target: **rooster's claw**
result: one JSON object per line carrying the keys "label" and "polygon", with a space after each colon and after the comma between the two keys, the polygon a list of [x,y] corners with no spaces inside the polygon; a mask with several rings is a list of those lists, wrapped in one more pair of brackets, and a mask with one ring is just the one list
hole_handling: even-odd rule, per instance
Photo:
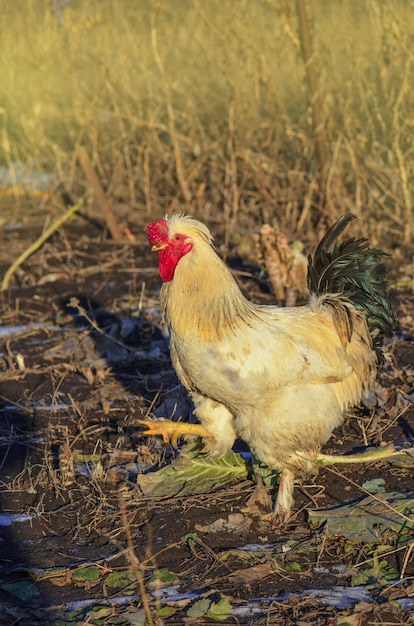
{"label": "rooster's claw", "polygon": [[204,438],[211,438],[211,434],[200,424],[192,424],[185,422],[177,422],[170,420],[144,420],[137,420],[140,425],[146,428],[142,434],[145,435],[161,435],[165,444],[171,444],[173,448],[178,448],[178,441],[179,437],[187,435],[198,436]]}

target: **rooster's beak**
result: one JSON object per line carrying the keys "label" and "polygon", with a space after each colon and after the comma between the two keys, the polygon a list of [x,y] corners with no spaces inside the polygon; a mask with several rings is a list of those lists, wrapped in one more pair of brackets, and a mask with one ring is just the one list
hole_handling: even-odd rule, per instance
{"label": "rooster's beak", "polygon": [[154,252],[160,251],[166,248],[168,244],[166,243],[162,243],[164,244],[154,245],[152,246],[151,251]]}

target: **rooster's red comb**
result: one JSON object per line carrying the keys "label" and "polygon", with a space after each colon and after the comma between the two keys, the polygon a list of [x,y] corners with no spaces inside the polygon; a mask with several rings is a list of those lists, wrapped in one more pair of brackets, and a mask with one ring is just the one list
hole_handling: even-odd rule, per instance
{"label": "rooster's red comb", "polygon": [[146,235],[151,245],[156,246],[162,244],[168,243],[168,226],[166,220],[158,220],[160,221],[150,223],[146,229]]}

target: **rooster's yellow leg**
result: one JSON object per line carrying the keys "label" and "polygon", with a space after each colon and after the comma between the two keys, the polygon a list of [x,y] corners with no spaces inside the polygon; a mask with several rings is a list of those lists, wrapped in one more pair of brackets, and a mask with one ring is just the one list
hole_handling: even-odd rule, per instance
{"label": "rooster's yellow leg", "polygon": [[161,435],[165,444],[169,443],[174,447],[178,447],[178,441],[179,437],[187,435],[198,436],[204,439],[213,437],[201,424],[192,424],[185,422],[177,422],[169,420],[138,420],[138,423],[146,428],[142,434],[145,435]]}

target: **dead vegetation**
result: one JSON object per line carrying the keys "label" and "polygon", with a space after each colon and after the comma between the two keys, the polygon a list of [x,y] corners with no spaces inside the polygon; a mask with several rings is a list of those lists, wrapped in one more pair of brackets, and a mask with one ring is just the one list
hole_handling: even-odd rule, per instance
{"label": "dead vegetation", "polygon": [[[79,161],[87,153],[119,222],[139,223],[174,209],[184,208],[204,221],[224,223],[226,249],[234,234],[251,230],[259,222],[279,225],[290,237],[317,230],[315,240],[341,214],[351,211],[363,217],[362,230],[396,243],[411,241],[412,197],[409,182],[412,165],[413,55],[411,51],[412,6],[408,3],[348,3],[336,8],[318,0],[307,5],[310,43],[313,47],[312,66],[317,76],[317,102],[310,91],[300,47],[306,34],[302,17],[300,30],[295,5],[261,2],[251,4],[177,2],[173,11],[167,2],[146,1],[139,6],[114,2],[69,2],[59,16],[29,0],[24,11],[3,1],[4,21],[2,28],[4,77],[2,82],[1,159],[6,170],[2,175],[4,191],[9,189],[17,204],[22,193],[44,196],[47,212],[62,212],[54,191],[64,191],[74,204],[89,188]],[[322,125],[329,158],[321,161],[315,141]]]}

